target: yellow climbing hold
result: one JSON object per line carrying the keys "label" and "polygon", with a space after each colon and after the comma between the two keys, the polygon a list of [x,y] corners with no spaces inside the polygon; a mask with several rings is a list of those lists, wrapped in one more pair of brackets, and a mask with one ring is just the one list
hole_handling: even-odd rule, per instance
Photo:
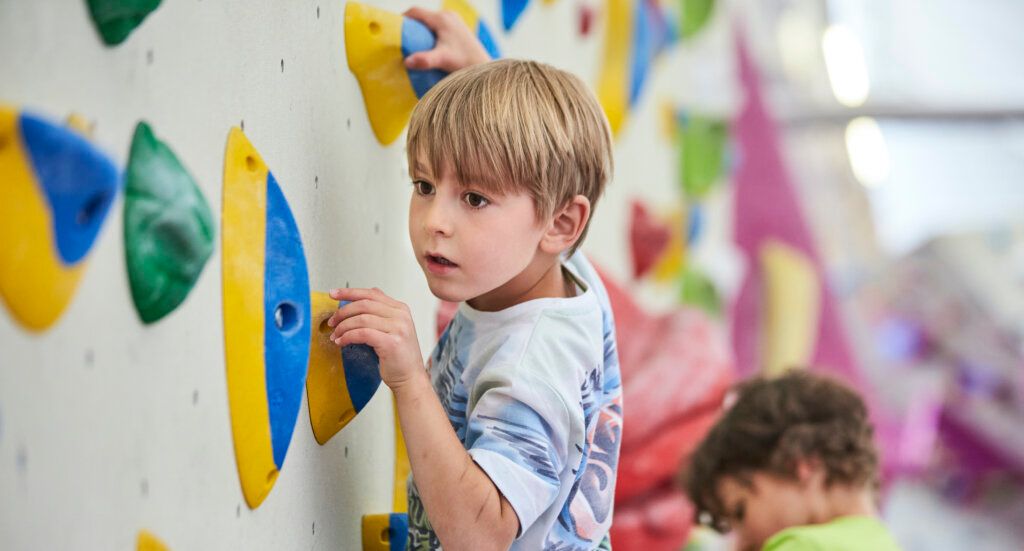
{"label": "yellow climbing hold", "polygon": [[372,129],[378,141],[385,146],[391,143],[402,133],[417,102],[417,97],[405,67],[401,51],[402,35],[402,15],[375,8],[356,2],[349,2],[345,9],[345,48],[349,68],[358,80]]}

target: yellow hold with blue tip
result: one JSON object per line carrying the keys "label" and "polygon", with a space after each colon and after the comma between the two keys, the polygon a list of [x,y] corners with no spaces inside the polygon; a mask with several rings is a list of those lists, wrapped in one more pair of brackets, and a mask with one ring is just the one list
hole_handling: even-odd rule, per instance
{"label": "yellow hold with blue tip", "polygon": [[379,362],[371,347],[364,345],[351,345],[341,349],[329,339],[333,329],[327,325],[327,320],[341,306],[326,293],[312,292],[311,297],[312,325],[308,374],[306,387],[311,426],[316,440],[321,446],[342,429],[365,407],[380,385]]}
{"label": "yellow hold with blue tip", "polygon": [[345,47],[349,68],[358,80],[372,129],[378,141],[384,145],[392,143],[402,132],[418,99],[405,67],[401,50],[403,16],[356,2],[348,2],[345,9]]}

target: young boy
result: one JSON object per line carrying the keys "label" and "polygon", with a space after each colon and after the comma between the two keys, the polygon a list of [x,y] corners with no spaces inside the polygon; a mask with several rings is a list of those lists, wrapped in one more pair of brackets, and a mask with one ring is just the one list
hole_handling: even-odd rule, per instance
{"label": "young boy", "polygon": [[408,224],[412,246],[433,295],[461,305],[424,368],[408,307],[376,289],[335,289],[332,298],[352,301],[330,318],[336,344],[367,343],[378,352],[382,380],[393,390],[413,475],[409,487],[409,549],[552,549],[565,550],[607,548],[621,427],[621,390],[610,307],[600,279],[581,254],[573,254],[586,233],[593,209],[612,171],[611,141],[606,119],[592,94],[578,78],[549,66],[528,61],[504,60],[474,66],[449,75],[425,95],[412,113],[406,150],[413,185]]}
{"label": "young boy", "polygon": [[791,372],[775,379],[757,378],[741,384],[736,391],[735,402],[711,430],[692,457],[685,479],[686,490],[695,506],[698,520],[722,532],[735,531],[740,551],[788,551],[834,550],[839,551],[895,551],[899,548],[877,517],[875,502],[878,462],[866,408],[857,393],[830,379],[804,372]]}

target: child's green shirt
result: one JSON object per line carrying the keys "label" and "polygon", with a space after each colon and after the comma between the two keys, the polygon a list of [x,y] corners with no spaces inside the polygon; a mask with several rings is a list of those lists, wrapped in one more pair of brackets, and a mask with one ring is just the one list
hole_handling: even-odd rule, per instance
{"label": "child's green shirt", "polygon": [[762,548],[763,551],[901,551],[885,526],[876,517],[862,516],[845,516],[823,524],[798,526],[786,529],[769,538]]}

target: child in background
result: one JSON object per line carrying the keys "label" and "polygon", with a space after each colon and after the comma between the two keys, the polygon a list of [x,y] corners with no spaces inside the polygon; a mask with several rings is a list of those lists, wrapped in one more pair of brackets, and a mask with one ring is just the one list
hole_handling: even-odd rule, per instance
{"label": "child in background", "polygon": [[699,520],[721,532],[734,532],[741,551],[801,551],[824,550],[847,551],[897,551],[897,545],[879,519],[875,504],[878,472],[878,460],[865,404],[854,391],[828,378],[798,371],[774,379],[758,378],[739,384],[732,404],[698,447],[684,476],[686,488]]}
{"label": "child in background", "polygon": [[407,138],[407,157],[412,184],[409,217],[410,242],[432,293],[440,299],[462,303],[424,367],[408,306],[375,289],[334,289],[332,298],[350,301],[329,319],[337,345],[367,343],[377,351],[382,379],[393,391],[412,471],[409,487],[409,549],[553,549],[564,550],[608,548],[621,424],[621,391],[613,323],[606,293],[592,266],[576,250],[584,239],[594,206],[613,170],[609,126],[594,96],[576,76],[539,63],[503,59],[454,72],[428,92],[413,111]]}

